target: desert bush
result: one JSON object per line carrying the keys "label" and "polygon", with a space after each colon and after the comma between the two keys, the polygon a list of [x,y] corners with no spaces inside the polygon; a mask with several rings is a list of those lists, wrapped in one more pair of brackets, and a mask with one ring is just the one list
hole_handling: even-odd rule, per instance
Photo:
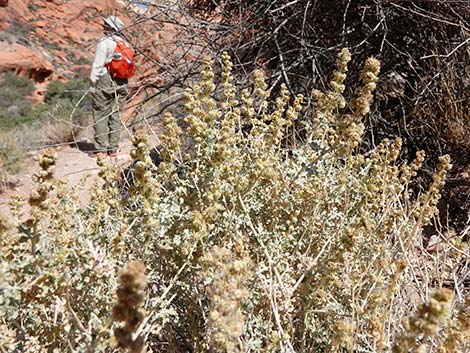
{"label": "desert bush", "polygon": [[87,93],[88,84],[83,80],[73,80],[65,82],[54,81],[49,84],[44,101],[44,105],[41,109],[43,115],[46,115],[43,129],[44,133],[44,139],[47,144],[53,144],[77,141],[80,134],[87,125],[88,119],[91,113],[91,100]]}
{"label": "desert bush", "polygon": [[7,40],[10,44],[14,43],[18,43],[24,45],[24,44],[28,45],[31,37],[35,30],[35,27],[31,24],[27,22],[23,19],[19,17],[15,17],[9,26],[2,31],[1,36],[2,40]]}
{"label": "desert bush", "polygon": [[66,82],[55,81],[51,82],[45,96],[45,102],[34,107],[29,98],[34,89],[33,83],[30,79],[18,76],[14,73],[10,72],[0,77],[1,86],[0,95],[0,157],[3,162],[1,181],[7,181],[7,175],[19,173],[22,169],[26,155],[26,150],[52,144],[59,144],[76,141],[86,127],[91,108],[91,100],[86,94],[87,85],[85,81],[78,80]]}
{"label": "desert bush", "polygon": [[0,108],[0,129],[8,132],[12,135],[28,134],[28,137],[19,137],[20,145],[26,149],[44,145],[76,141],[79,135],[86,127],[91,110],[91,101],[86,93],[88,85],[84,80],[76,80],[64,82],[58,81],[52,81],[49,85],[44,98],[44,103],[33,107],[28,97],[32,93],[34,86],[31,80],[17,76],[13,73],[8,73],[4,78],[1,94],[3,99]]}
{"label": "desert bush", "polygon": [[0,83],[1,87],[0,92],[0,130],[5,131],[30,121],[35,118],[31,116],[32,106],[31,102],[26,98],[33,92],[34,88],[33,82],[30,79],[18,76],[12,72],[8,72],[0,77]]}
{"label": "desert bush", "polygon": [[46,115],[42,128],[42,144],[58,144],[74,142],[78,141],[80,135],[88,125],[89,114],[85,112],[82,108],[78,107],[70,101],[64,101],[62,100],[49,107],[45,113]]}
{"label": "desert bush", "polygon": [[75,103],[80,102],[78,106],[84,109],[90,110],[91,106],[91,101],[89,97],[86,99],[82,99],[84,94],[88,88],[88,83],[83,80],[73,80],[64,82],[56,80],[51,82],[48,87],[44,100],[45,103],[49,104],[53,104],[59,101],[65,100],[70,101]]}
{"label": "desert bush", "polygon": [[[380,64],[374,58],[367,59],[353,98],[348,101],[343,96],[349,52],[342,50],[328,92],[314,91],[315,110],[306,110],[301,95],[291,96],[285,85],[272,103],[262,71],[253,72],[251,88],[238,91],[234,85],[229,56],[223,54],[220,87],[223,93],[215,100],[216,82],[211,60],[205,60],[201,82],[186,91],[186,129],[182,130],[173,114],[166,114],[161,135],[161,161],[157,168],[151,161],[145,133],[133,135],[134,181],[125,196],[118,191],[120,171],[103,157],[98,158],[101,181],[92,188],[90,205],[80,208],[76,202],[79,186],[71,190],[53,177],[54,157],[50,151],[38,158],[42,171],[35,176],[36,184],[28,201],[31,210],[29,218],[1,235],[0,295],[0,346],[5,351],[32,352],[113,352],[117,344],[137,353],[142,347],[140,337],[145,338],[148,351],[196,352],[392,352],[403,347],[418,351],[446,351],[445,342],[452,342],[454,349],[468,350],[468,331],[465,323],[463,258],[470,256],[468,246],[455,238],[434,255],[422,250],[421,230],[438,212],[436,207],[450,162],[447,156],[441,157],[430,187],[419,195],[410,195],[409,185],[425,159],[421,151],[410,164],[396,164],[402,141],[383,140],[376,148],[363,155],[358,148],[364,132],[363,117],[368,114]],[[289,144],[284,143],[299,118],[305,126],[305,140]],[[132,259],[145,264],[148,285],[144,295],[141,279],[145,267],[136,262],[121,273],[119,286],[116,280],[118,271]],[[126,322],[125,336],[118,326],[113,337],[113,319]],[[182,141],[189,137],[192,143],[188,153],[183,153]],[[144,302],[145,314],[137,307]],[[12,212],[20,213],[17,203]]]}
{"label": "desert bush", "polygon": [[25,151],[14,141],[11,138],[2,136],[0,134],[0,183],[9,181],[8,180],[9,175],[18,173],[23,168],[26,155]]}

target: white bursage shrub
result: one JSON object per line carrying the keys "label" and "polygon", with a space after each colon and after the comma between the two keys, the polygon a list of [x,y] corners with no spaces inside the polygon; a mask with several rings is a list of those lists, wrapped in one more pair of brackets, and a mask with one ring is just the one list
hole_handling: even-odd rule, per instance
{"label": "white bursage shrub", "polygon": [[[152,164],[145,134],[137,133],[133,138],[134,179],[123,193],[119,172],[103,158],[98,159],[102,181],[92,189],[90,205],[80,208],[76,190],[70,190],[61,182],[51,178],[51,153],[41,157],[44,164],[29,202],[33,210],[29,219],[1,228],[0,280],[0,352],[113,352],[119,349],[182,352],[339,352],[444,351],[448,345],[464,351],[468,346],[468,328],[465,324],[463,281],[454,280],[458,296],[450,290],[435,291],[446,277],[457,278],[456,265],[469,254],[468,246],[455,240],[441,253],[427,254],[421,248],[422,229],[438,212],[436,207],[450,162],[447,156],[442,157],[428,190],[411,198],[409,185],[425,158],[421,151],[410,164],[397,165],[401,142],[384,140],[369,153],[358,152],[364,129],[362,118],[367,114],[379,71],[378,60],[368,59],[360,76],[361,82],[349,104],[343,96],[349,51],[342,50],[328,92],[314,91],[315,110],[306,109],[302,95],[292,96],[284,85],[272,102],[261,71],[253,72],[252,89],[237,90],[232,75],[230,57],[222,55],[221,83],[216,86],[211,59],[205,60],[201,83],[186,91],[185,129],[181,129],[175,116],[165,115],[160,148],[161,164]],[[131,280],[121,274],[119,291],[117,273],[130,261],[139,261],[140,267],[147,269],[147,287],[139,286],[138,302],[121,284]],[[12,212],[22,219],[20,200],[12,203]],[[183,150],[182,141],[190,141],[190,147]],[[131,329],[123,333],[121,320]]]}

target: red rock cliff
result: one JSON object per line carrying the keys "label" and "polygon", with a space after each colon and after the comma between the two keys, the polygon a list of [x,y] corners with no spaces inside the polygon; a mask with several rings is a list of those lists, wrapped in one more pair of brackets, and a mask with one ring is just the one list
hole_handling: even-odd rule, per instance
{"label": "red rock cliff", "polygon": [[[130,22],[122,2],[114,0],[82,0],[78,1],[48,0],[16,0],[12,2],[0,0],[0,6],[6,7],[0,11],[0,72],[13,71],[20,75],[30,77],[44,90],[46,82],[52,79],[64,79],[78,77],[84,78],[88,77],[90,63],[93,58],[96,41],[101,35],[101,18],[109,14],[117,14],[126,24]],[[44,92],[38,91],[39,95]]]}

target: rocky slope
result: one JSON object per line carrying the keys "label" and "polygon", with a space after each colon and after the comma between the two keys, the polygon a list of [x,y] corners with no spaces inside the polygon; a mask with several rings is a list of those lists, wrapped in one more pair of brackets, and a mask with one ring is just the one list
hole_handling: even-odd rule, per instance
{"label": "rocky slope", "polygon": [[186,73],[194,71],[192,67],[205,50],[198,39],[197,31],[192,30],[190,21],[179,8],[179,3],[160,0],[19,0],[12,1],[0,0],[0,37],[0,72],[14,71],[19,75],[31,78],[36,84],[36,91],[33,97],[37,102],[41,102],[50,80],[65,80],[88,77],[97,41],[102,37],[102,18],[108,15],[116,15],[122,19],[126,26],[123,33],[135,49],[137,68],[137,72],[130,82],[130,95],[135,102],[141,98],[141,92],[148,88],[153,92],[158,91],[170,82],[181,82],[187,79]]}
{"label": "rocky slope", "polygon": [[22,0],[8,1],[2,0],[0,12],[0,72],[15,71],[18,75],[30,77],[36,84],[36,99],[40,101],[49,81],[55,79],[63,80],[88,77],[90,64],[93,58],[96,41],[102,34],[101,29],[102,17],[110,14],[117,15],[127,24],[131,24],[133,13],[124,1],[108,0]]}

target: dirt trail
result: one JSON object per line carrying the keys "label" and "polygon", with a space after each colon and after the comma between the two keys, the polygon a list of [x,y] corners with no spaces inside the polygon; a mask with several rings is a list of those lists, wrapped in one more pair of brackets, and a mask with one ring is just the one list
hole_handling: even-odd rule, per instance
{"label": "dirt trail", "polygon": [[[54,175],[56,179],[60,179],[66,181],[68,186],[71,187],[78,185],[84,177],[89,176],[86,181],[85,186],[79,193],[79,198],[82,205],[85,206],[89,199],[89,189],[94,182],[99,180],[98,175],[99,168],[96,163],[96,158],[90,158],[85,151],[74,147],[59,147],[54,150],[57,155],[56,166]],[[35,185],[31,177],[40,170],[36,158],[42,151],[31,152],[25,162],[26,168],[21,175],[11,176],[9,185],[0,189],[0,215],[6,216],[7,219],[12,219],[9,204],[11,198],[18,196],[27,201],[31,190]],[[123,140],[120,144],[120,151],[117,157],[113,158],[107,157],[110,163],[117,164],[124,169],[131,163],[131,159],[129,155],[132,145],[129,140]],[[28,207],[24,206],[24,211],[27,216],[28,213]]]}

